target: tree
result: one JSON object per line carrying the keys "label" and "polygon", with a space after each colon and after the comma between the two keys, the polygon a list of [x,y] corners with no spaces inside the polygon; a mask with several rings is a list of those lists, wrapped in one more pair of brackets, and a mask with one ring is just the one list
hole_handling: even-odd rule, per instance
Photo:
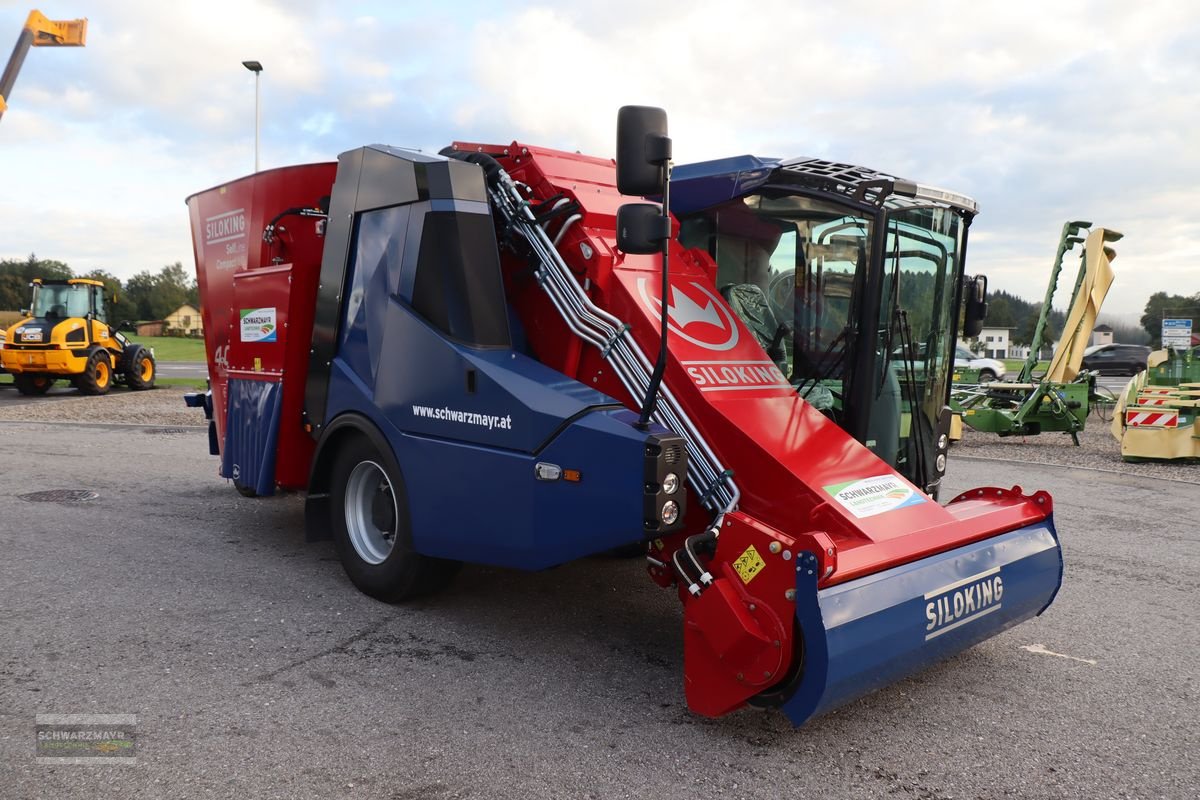
{"label": "tree", "polygon": [[54,279],[64,279],[73,277],[72,271],[64,262],[53,260],[44,260],[31,253],[28,258],[21,260],[0,260],[0,310],[15,310],[29,306],[30,297],[29,283],[35,278]]}
{"label": "tree", "polygon": [[1192,319],[1194,328],[1200,327],[1200,292],[1190,297],[1160,291],[1153,294],[1148,300],[1140,322],[1154,345],[1161,346],[1161,326],[1164,317],[1170,318],[1175,317]]}
{"label": "tree", "polygon": [[140,272],[126,282],[125,293],[128,303],[127,310],[139,320],[159,320],[164,318],[183,304],[191,301],[196,291],[195,282],[184,268],[180,261],[162,268],[157,274],[145,271]]}

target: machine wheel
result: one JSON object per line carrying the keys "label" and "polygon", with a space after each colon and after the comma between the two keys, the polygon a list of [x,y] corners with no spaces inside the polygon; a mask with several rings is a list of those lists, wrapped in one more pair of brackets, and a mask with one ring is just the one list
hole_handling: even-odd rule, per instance
{"label": "machine wheel", "polygon": [[110,356],[106,350],[99,348],[92,352],[88,359],[84,372],[74,380],[74,384],[83,395],[102,395],[107,393],[112,386],[113,378],[113,372]]}
{"label": "machine wheel", "polygon": [[123,360],[123,372],[126,385],[132,390],[144,390],[153,388],[157,375],[156,363],[152,354],[149,349],[138,345],[134,345]]}
{"label": "machine wheel", "polygon": [[460,563],[420,555],[413,550],[407,494],[401,477],[389,458],[377,452],[366,439],[356,438],[346,443],[337,454],[333,464],[330,523],[334,542],[347,575],[362,592],[382,601],[392,603],[435,591],[448,583],[460,567]]}
{"label": "machine wheel", "polygon": [[18,373],[13,375],[14,384],[20,393],[24,395],[43,395],[55,384],[56,379],[50,376],[29,374],[25,373]]}

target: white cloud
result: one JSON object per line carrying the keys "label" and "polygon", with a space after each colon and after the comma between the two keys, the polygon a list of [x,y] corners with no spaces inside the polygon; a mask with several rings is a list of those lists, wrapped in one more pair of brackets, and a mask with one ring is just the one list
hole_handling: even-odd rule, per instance
{"label": "white cloud", "polygon": [[[1200,66],[1192,45],[1200,36],[1200,10],[1173,2],[1016,2],[963,5],[944,2],[802,4],[783,0],[748,3],[627,1],[461,3],[443,7],[370,3],[351,6],[316,0],[218,0],[209,3],[91,2],[88,47],[31,53],[0,127],[4,182],[21,190],[0,200],[6,234],[0,240],[0,258],[38,252],[83,270],[100,265],[122,275],[192,257],[183,197],[245,173],[253,164],[254,77],[239,64],[251,58],[263,61],[263,166],[333,158],[338,151],[374,140],[436,149],[451,140],[524,141],[611,156],[616,110],[630,101],[668,108],[678,162],[742,153],[821,156],[867,165],[974,195],[984,210],[972,229],[971,270],[990,273],[993,287],[1040,297],[1062,221],[1081,217],[1122,230],[1111,311],[1136,312],[1152,290],[1200,292],[1200,225],[1193,221],[1200,154],[1191,142],[1200,124]],[[0,32],[20,28],[26,8],[0,6]]]}

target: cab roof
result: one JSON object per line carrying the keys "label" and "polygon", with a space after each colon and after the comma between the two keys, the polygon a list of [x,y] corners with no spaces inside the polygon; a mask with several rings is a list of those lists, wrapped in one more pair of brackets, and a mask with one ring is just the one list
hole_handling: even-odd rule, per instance
{"label": "cab roof", "polygon": [[57,285],[88,285],[104,287],[104,283],[98,280],[87,278],[57,279],[49,279],[33,278],[32,283],[46,286]]}

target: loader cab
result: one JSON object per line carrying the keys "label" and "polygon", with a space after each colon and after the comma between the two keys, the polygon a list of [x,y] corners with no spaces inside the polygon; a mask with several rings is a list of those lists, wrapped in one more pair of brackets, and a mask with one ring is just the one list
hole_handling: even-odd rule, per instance
{"label": "loader cab", "polygon": [[950,380],[964,284],[963,261],[969,224],[977,209],[971,199],[858,168],[809,159],[780,162],[744,157],[675,168],[672,209],[680,220],[682,244],[705,250],[716,262],[718,289],[802,396],[917,485],[935,494],[945,468]]}
{"label": "loader cab", "polygon": [[32,292],[30,316],[55,322],[67,319],[90,317],[107,324],[108,317],[104,293],[104,286],[101,282],[88,279],[72,279],[68,280],[35,280],[32,284]]}

